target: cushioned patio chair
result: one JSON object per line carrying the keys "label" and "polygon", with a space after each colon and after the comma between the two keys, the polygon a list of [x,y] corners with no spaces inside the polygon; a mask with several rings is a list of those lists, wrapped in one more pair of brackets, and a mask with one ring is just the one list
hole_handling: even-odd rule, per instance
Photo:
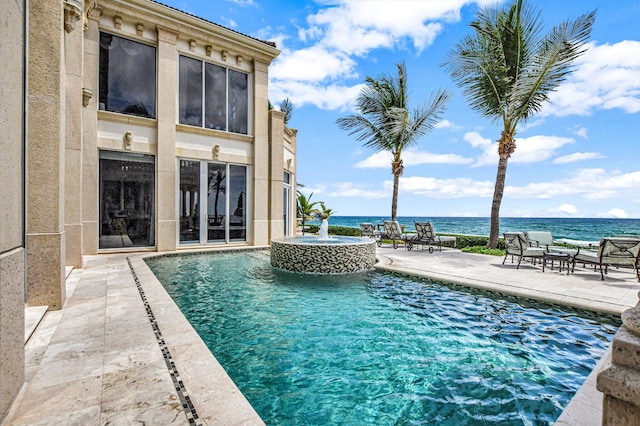
{"label": "cushioned patio chair", "polygon": [[543,248],[549,253],[558,253],[567,254],[571,256],[575,255],[577,253],[577,249],[573,249],[563,246],[555,245],[553,237],[551,232],[547,231],[525,231],[524,233],[525,237],[529,243],[529,247],[536,247]]}
{"label": "cushioned patio chair", "polygon": [[371,223],[362,223],[358,226],[360,226],[360,233],[362,237],[368,237],[373,238],[374,236],[375,226]]}
{"label": "cushioned patio chair", "polygon": [[421,244],[423,249],[426,244],[428,248],[429,253],[433,253],[434,249],[433,246],[439,247],[439,251],[442,251],[442,244],[451,244],[455,249],[456,245],[456,236],[443,236],[437,235],[431,222],[413,222],[416,230],[416,235],[411,238],[407,237],[407,249],[411,250],[414,244]]}
{"label": "cushioned patio chair", "polygon": [[575,263],[592,264],[596,269],[599,267],[601,278],[604,282],[604,275],[607,274],[609,266],[623,267],[629,267],[633,269],[639,282],[640,282],[640,266],[639,262],[640,246],[640,239],[632,238],[603,238],[600,243],[597,251],[580,249],[574,257],[573,267],[575,268]]}
{"label": "cushioned patio chair", "polygon": [[505,257],[502,263],[504,266],[507,256],[512,255],[512,264],[514,256],[518,258],[518,263],[517,268],[518,270],[523,258],[530,258],[535,265],[536,259],[544,260],[545,248],[539,247],[531,247],[524,233],[520,232],[514,232],[512,233],[505,233],[503,234],[505,242]]}
{"label": "cushioned patio chair", "polygon": [[402,230],[400,225],[398,221],[384,221],[384,227],[382,232],[378,241],[378,246],[381,246],[383,239],[392,240],[392,244],[395,250],[398,246],[398,242],[402,241],[406,241],[406,237]]}

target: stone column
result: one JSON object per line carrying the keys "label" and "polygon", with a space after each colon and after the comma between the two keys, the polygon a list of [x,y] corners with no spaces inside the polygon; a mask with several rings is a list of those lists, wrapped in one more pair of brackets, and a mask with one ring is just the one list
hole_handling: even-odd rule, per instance
{"label": "stone column", "polygon": [[98,225],[99,221],[98,204],[98,151],[97,147],[98,93],[99,41],[99,20],[102,13],[102,8],[93,6],[87,12],[86,29],[84,33],[84,54],[83,91],[86,97],[86,105],[82,108],[82,202],[81,206],[82,222],[82,246],[83,254],[96,254],[98,250]]}
{"label": "stone column", "polygon": [[29,305],[48,305],[50,309],[61,309],[65,299],[65,251],[64,214],[64,150],[65,120],[64,116],[65,78],[63,23],[63,8],[60,3],[47,0],[30,0],[29,7],[28,96],[27,225],[27,300]]}
{"label": "stone column", "polygon": [[158,179],[157,186],[157,224],[156,241],[158,251],[168,251],[175,250],[177,246],[176,201],[176,121],[177,60],[176,45],[178,32],[173,30],[157,26],[158,40],[158,56],[157,73],[158,77],[157,122],[157,173]]}
{"label": "stone column", "polygon": [[609,426],[630,426],[640,424],[640,301],[636,306],[623,312],[622,317],[623,324],[614,337],[612,345],[611,365],[599,373],[597,379],[597,389],[603,393],[603,410],[602,425]]}
{"label": "stone column", "polygon": [[254,85],[254,109],[253,113],[254,127],[253,163],[253,245],[266,245],[270,244],[269,227],[269,208],[270,202],[269,171],[270,167],[269,160],[268,119],[268,64],[255,60],[254,65],[253,81]]}
{"label": "stone column", "polygon": [[285,113],[277,110],[271,110],[269,113],[269,149],[270,171],[269,175],[270,195],[270,211],[269,213],[270,235],[271,239],[284,236],[284,213],[283,209],[284,201],[283,193],[284,183],[284,119]]}
{"label": "stone column", "polygon": [[65,247],[66,264],[79,268],[83,267],[82,232],[82,115],[83,96],[82,92],[83,82],[83,26],[80,20],[81,10],[74,11],[72,7],[65,4],[65,29],[70,30],[65,32],[65,101],[65,175],[64,183],[65,193],[64,213]]}
{"label": "stone column", "polygon": [[26,42],[23,36],[26,23],[26,1],[4,2],[0,10],[0,20],[2,27],[0,34],[0,56],[3,60],[2,78],[0,79],[0,127],[2,134],[0,141],[0,152],[2,156],[2,166],[0,170],[0,258],[0,420],[4,418],[12,402],[20,390],[24,381],[25,368],[24,347],[25,313],[25,296],[24,197],[25,192],[24,183],[25,174],[24,165],[24,141],[25,117],[24,112],[25,86],[24,82],[25,70],[23,59],[26,54]]}

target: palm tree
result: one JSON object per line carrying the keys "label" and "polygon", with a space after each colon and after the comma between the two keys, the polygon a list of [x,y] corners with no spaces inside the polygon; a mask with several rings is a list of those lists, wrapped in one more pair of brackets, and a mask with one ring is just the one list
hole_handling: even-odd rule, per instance
{"label": "palm tree", "polygon": [[285,113],[284,120],[284,124],[287,125],[291,119],[292,118],[293,110],[293,105],[290,99],[286,98],[281,102],[280,107],[280,111],[284,112]]}
{"label": "palm tree", "polygon": [[322,202],[319,201],[311,202],[312,192],[307,198],[303,193],[298,190],[297,193],[297,217],[301,219],[302,229],[304,235],[306,221],[313,218],[314,215],[318,213],[318,209],[314,208],[318,204]]}
{"label": "palm tree", "polygon": [[449,53],[445,66],[458,86],[462,88],[472,108],[495,122],[502,122],[503,127],[498,144],[499,160],[492,205],[490,234],[487,246],[493,248],[497,247],[499,232],[499,211],[504,189],[508,158],[516,149],[515,136],[518,123],[526,121],[541,110],[551,91],[555,90],[571,71],[573,62],[586,51],[586,47],[595,18],[595,11],[581,16],[574,21],[565,21],[542,37],[538,11],[522,0],[514,0],[510,5],[502,7],[494,6],[481,9],[472,23],[473,33],[462,38]]}
{"label": "palm tree", "polygon": [[318,210],[317,213],[318,218],[322,220],[323,219],[329,219],[329,217],[337,213],[337,212],[330,208],[327,208],[324,202],[320,202],[321,209]]}
{"label": "palm tree", "polygon": [[426,103],[410,112],[406,68],[404,63],[396,64],[397,76],[384,75],[377,80],[370,77],[366,78],[364,87],[355,102],[360,114],[339,118],[336,123],[340,129],[348,131],[350,135],[355,135],[358,141],[364,142],[364,146],[372,148],[378,151],[388,151],[392,153],[391,171],[394,177],[394,182],[391,211],[391,219],[396,221],[399,180],[404,168],[402,158],[403,150],[416,142],[418,138],[430,132],[439,120],[450,97],[450,93],[446,90],[440,90],[433,94]]}

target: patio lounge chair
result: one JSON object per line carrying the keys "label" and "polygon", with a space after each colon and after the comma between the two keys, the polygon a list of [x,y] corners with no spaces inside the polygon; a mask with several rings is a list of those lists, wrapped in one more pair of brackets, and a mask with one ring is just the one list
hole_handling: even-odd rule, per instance
{"label": "patio lounge chair", "polygon": [[531,247],[524,233],[520,232],[514,232],[512,233],[504,233],[505,247],[505,257],[502,263],[504,266],[507,256],[512,255],[512,264],[514,256],[518,257],[518,264],[516,269],[519,269],[519,267],[523,258],[531,258],[534,263],[536,259],[544,260],[545,248],[539,247]]}
{"label": "patio lounge chair", "polygon": [[456,245],[456,236],[441,236],[436,234],[431,222],[413,222],[416,230],[416,235],[411,237],[407,236],[407,249],[411,250],[415,244],[421,244],[423,249],[426,244],[428,247],[429,253],[433,253],[434,250],[432,246],[438,246],[440,251],[442,251],[442,244],[452,244],[454,249]]}
{"label": "patio lounge chair", "polygon": [[371,223],[361,223],[360,226],[360,233],[362,237],[367,237],[374,238],[374,232],[376,231],[374,225]]}
{"label": "patio lounge chair", "polygon": [[575,268],[575,263],[592,264],[597,268],[599,265],[602,280],[604,281],[604,276],[607,272],[608,266],[612,266],[629,267],[633,269],[639,282],[640,282],[640,266],[639,262],[640,244],[640,239],[632,238],[603,238],[600,243],[597,251],[580,249],[574,257],[573,267]]}
{"label": "patio lounge chair", "polygon": [[401,227],[398,221],[384,221],[384,228],[380,236],[380,240],[378,240],[378,246],[381,246],[383,239],[392,240],[393,249],[397,249],[399,241],[405,241],[407,236],[402,232]]}

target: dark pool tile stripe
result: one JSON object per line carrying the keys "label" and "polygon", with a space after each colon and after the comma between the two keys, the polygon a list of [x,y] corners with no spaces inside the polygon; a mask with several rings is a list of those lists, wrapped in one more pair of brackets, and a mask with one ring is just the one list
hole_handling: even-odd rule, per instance
{"label": "dark pool tile stripe", "polygon": [[146,310],[148,317],[163,356],[166,365],[168,369],[173,383],[180,400],[187,419],[190,425],[202,426],[202,422],[200,422],[197,412],[185,387],[173,360],[172,356],[166,344],[151,308],[147,300],[146,296],[135,271],[129,258],[127,258],[127,262]]}

